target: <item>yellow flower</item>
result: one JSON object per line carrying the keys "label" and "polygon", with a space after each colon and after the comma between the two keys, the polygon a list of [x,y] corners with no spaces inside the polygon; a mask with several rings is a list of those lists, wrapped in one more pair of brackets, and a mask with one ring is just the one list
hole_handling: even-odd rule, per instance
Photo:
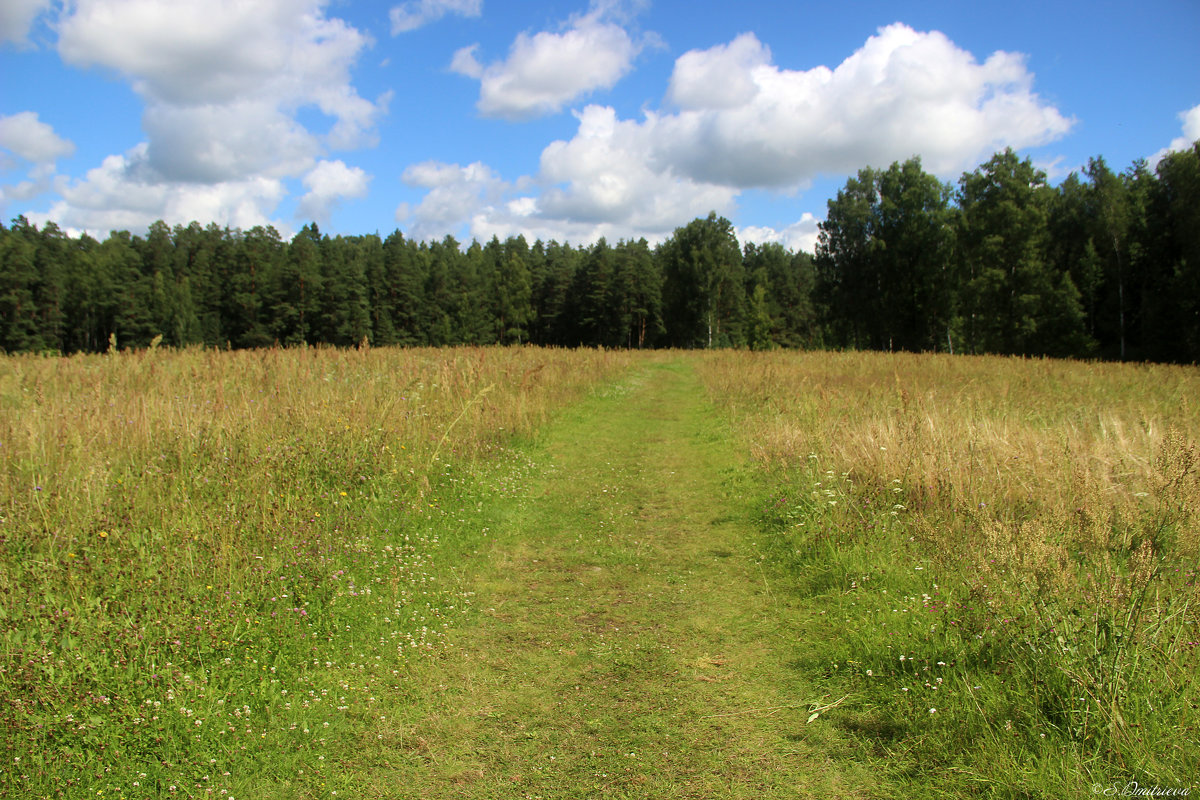
{"label": "yellow flower", "polygon": [[101,538],[107,538],[109,532],[102,530],[98,532],[98,536]]}

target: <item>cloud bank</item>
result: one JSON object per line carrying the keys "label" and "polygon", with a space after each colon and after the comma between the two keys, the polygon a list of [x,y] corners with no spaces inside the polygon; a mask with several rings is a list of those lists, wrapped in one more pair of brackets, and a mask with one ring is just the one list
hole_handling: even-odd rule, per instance
{"label": "cloud bank", "polygon": [[[573,139],[552,142],[541,153],[538,173],[530,179],[541,192],[473,206],[458,219],[470,221],[471,234],[509,230],[663,237],[693,216],[734,211],[739,193],[752,187],[793,193],[817,177],[850,173],[865,165],[883,165],[919,154],[927,170],[949,179],[1003,147],[1023,148],[1049,143],[1067,134],[1074,122],[1033,92],[1033,78],[1022,55],[996,51],[982,62],[938,32],[919,32],[901,23],[882,28],[839,65],[792,71],[775,64],[769,49],[750,32],[724,44],[683,54],[675,62],[662,110],[644,112],[641,119],[620,119],[613,107],[590,105],[575,113],[579,125]],[[457,70],[481,79],[480,109],[513,118],[567,104],[588,85],[563,66],[557,39],[539,46],[537,37],[518,40],[508,61],[483,68],[469,49],[456,55]],[[802,219],[784,230],[748,229],[762,241],[810,242],[815,221]],[[418,207],[411,211],[420,230],[437,227]],[[494,95],[488,95],[489,70],[493,72]]]}
{"label": "cloud bank", "polygon": [[[308,192],[300,206],[324,214],[336,199],[329,178],[330,162],[319,160],[329,150],[369,146],[375,142],[377,120],[386,109],[387,95],[372,102],[358,95],[350,80],[350,69],[371,39],[340,19],[325,16],[326,0],[173,0],[79,0],[65,7],[58,24],[58,51],[65,64],[111,71],[128,81],[145,103],[143,122],[147,140],[124,153],[111,156],[81,179],[65,186],[48,216],[69,227],[103,232],[118,227],[143,227],[158,217],[173,223],[199,219],[240,226],[265,223],[285,194],[284,179],[304,177]],[[300,121],[299,112],[313,108],[330,124],[326,131],[313,130]],[[361,184],[343,181],[347,197],[361,196]]]}

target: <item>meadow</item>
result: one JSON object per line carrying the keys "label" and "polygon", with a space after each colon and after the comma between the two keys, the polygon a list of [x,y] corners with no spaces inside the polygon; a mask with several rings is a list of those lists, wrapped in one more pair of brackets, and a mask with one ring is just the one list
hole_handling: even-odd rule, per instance
{"label": "meadow", "polygon": [[[1200,758],[1197,671],[1200,533],[1200,374],[1196,368],[925,355],[771,352],[658,353],[524,348],[306,350],[229,351],[156,349],[64,358],[11,355],[0,363],[0,797],[359,797],[365,764],[386,763],[412,729],[392,721],[445,700],[446,686],[427,683],[459,636],[497,601],[474,596],[477,572],[496,533],[533,556],[540,533],[506,523],[515,508],[537,505],[530,489],[548,469],[540,439],[553,421],[592,396],[618,402],[653,364],[700,377],[715,426],[704,441],[746,454],[737,485],[754,510],[743,526],[735,508],[721,522],[736,540],[711,551],[716,565],[744,552],[799,621],[770,641],[825,700],[807,707],[794,736],[843,763],[866,764],[879,778],[873,796],[1069,796],[1125,786],[1192,787]],[[545,598],[539,613],[565,631],[590,600],[571,584],[575,612],[564,613]],[[599,515],[629,487],[605,483],[581,504]],[[548,514],[565,547],[585,537],[565,511]],[[639,491],[670,507],[667,477]],[[549,575],[528,578],[502,573],[515,586],[549,584]],[[649,513],[637,505],[619,512],[633,522]],[[624,480],[649,480],[647,470],[623,469]],[[657,620],[629,620],[629,627],[649,632]],[[594,453],[603,476],[612,453]]]}
{"label": "meadow", "polygon": [[929,794],[1034,797],[1193,787],[1200,758],[1198,667],[1200,604],[1197,571],[1200,548],[1200,375],[1194,367],[1098,364],[1065,361],[853,353],[775,354],[713,354],[698,362],[711,396],[734,420],[769,488],[761,509],[765,550],[810,618],[795,644],[795,663],[841,701],[826,721],[849,733],[895,784]]}
{"label": "meadow", "polygon": [[15,355],[0,364],[0,797],[327,797],[354,790],[331,764],[335,749],[358,745],[366,727],[379,721],[384,693],[402,690],[409,661],[440,646],[447,628],[473,601],[456,581],[457,554],[486,540],[491,501],[519,493],[529,465],[514,444],[533,436],[551,413],[628,370],[632,355],[608,352],[462,348],[446,350],[139,351],[62,359]]}

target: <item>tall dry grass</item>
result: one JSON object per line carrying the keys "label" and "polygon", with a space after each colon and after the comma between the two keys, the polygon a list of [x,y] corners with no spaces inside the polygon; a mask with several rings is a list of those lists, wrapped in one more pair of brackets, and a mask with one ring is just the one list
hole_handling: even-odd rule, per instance
{"label": "tall dry grass", "polygon": [[[848,662],[870,672],[861,699],[890,707],[893,715],[933,708],[946,736],[923,739],[933,722],[908,729],[914,741],[939,742],[952,762],[954,750],[994,742],[983,758],[1041,776],[1041,791],[1063,791],[1073,780],[1147,776],[1180,782],[1197,756],[1196,663],[1200,606],[1196,561],[1200,551],[1200,371],[1193,367],[1075,363],[1062,361],[855,353],[816,354],[777,352],[763,355],[717,354],[698,361],[713,398],[731,412],[756,460],[775,488],[766,514],[776,535],[774,550],[806,591],[818,594],[843,624],[836,636],[843,676]],[[956,696],[943,681],[913,683],[913,653],[922,652],[929,668],[959,688]],[[963,772],[995,781],[997,767]]]}
{"label": "tall dry grass", "polygon": [[65,547],[72,536],[130,523],[164,522],[197,497],[221,494],[227,502],[269,521],[272,497],[301,496],[315,487],[343,486],[369,489],[387,475],[416,494],[427,490],[432,459],[478,459],[512,438],[531,434],[552,411],[630,364],[628,356],[609,352],[566,353],[531,349],[464,348],[452,350],[375,350],[151,351],[64,358],[17,356],[0,359],[0,445],[5,455],[0,473],[0,504],[9,523]]}
{"label": "tall dry grass", "polygon": [[98,356],[0,357],[0,795],[15,797],[315,796],[337,786],[332,757],[349,746],[382,693],[399,683],[406,657],[438,647],[447,625],[470,604],[454,582],[455,559],[487,537],[486,496],[518,492],[526,464],[512,446],[535,432],[556,410],[620,376],[635,362],[629,353],[462,347],[445,350],[140,351]]}

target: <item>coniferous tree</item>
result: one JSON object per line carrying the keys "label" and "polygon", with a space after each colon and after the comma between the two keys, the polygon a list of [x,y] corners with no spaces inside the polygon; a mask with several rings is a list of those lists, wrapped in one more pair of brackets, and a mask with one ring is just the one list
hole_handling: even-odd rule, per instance
{"label": "coniferous tree", "polygon": [[618,305],[619,324],[624,331],[624,337],[617,345],[629,348],[640,348],[652,346],[657,337],[664,331],[662,316],[662,277],[646,239],[642,238],[635,242],[619,242],[617,249],[617,275],[615,284],[618,288],[618,293],[614,300]]}
{"label": "coniferous tree", "polygon": [[42,340],[38,322],[39,309],[35,302],[36,286],[40,279],[37,273],[38,231],[22,216],[14,220],[11,231],[0,226],[0,262],[3,266],[0,276],[0,350],[7,352],[21,352],[44,349],[45,345]]}
{"label": "coniferous tree", "polygon": [[202,344],[212,346],[221,341],[220,334],[219,291],[214,274],[215,265],[229,256],[224,240],[226,233],[213,223],[204,229],[195,221],[186,226],[175,226],[173,233],[173,270],[179,285],[181,307],[177,317],[175,334],[181,345]]}
{"label": "coniferous tree", "polygon": [[571,346],[579,344],[574,323],[572,290],[580,259],[578,250],[552,240],[542,247],[543,255],[540,271],[533,275],[533,299],[535,319],[533,326],[533,341],[538,344]]}
{"label": "coniferous tree", "polygon": [[1074,171],[1062,183],[1052,197],[1048,214],[1047,261],[1056,272],[1068,272],[1079,292],[1081,305],[1086,319],[1086,334],[1103,349],[1108,347],[1109,340],[1099,319],[1099,309],[1103,287],[1103,272],[1100,256],[1093,241],[1090,208],[1089,188]]}
{"label": "coniferous tree", "polygon": [[532,278],[527,264],[529,249],[523,237],[515,237],[506,241],[501,249],[496,263],[493,283],[495,288],[495,311],[498,341],[503,344],[521,344],[529,341],[529,326],[533,314],[532,291]]}
{"label": "coniferous tree", "polygon": [[1158,164],[1156,170],[1157,179],[1150,197],[1151,212],[1155,220],[1150,233],[1156,240],[1161,274],[1158,282],[1160,287],[1160,331],[1157,337],[1160,357],[1173,361],[1192,362],[1200,360],[1200,140],[1190,148],[1167,154]]}
{"label": "coniferous tree", "polygon": [[[248,258],[261,269],[265,267],[273,275],[268,296],[271,313],[271,331],[275,340],[284,346],[298,346],[317,342],[313,335],[317,319],[322,288],[320,261],[320,235],[316,225],[306,225],[293,238],[287,247],[277,247],[278,239],[271,236],[275,229],[253,229],[242,244]],[[276,268],[271,271],[268,265],[273,262]]]}
{"label": "coniferous tree", "polygon": [[1089,180],[1086,213],[1089,222],[1086,241],[1090,246],[1085,253],[1085,265],[1098,269],[1101,287],[1107,289],[1100,297],[1096,309],[1098,329],[1101,333],[1112,332],[1105,338],[1116,341],[1115,356],[1122,360],[1126,358],[1130,334],[1135,328],[1136,320],[1130,318],[1140,306],[1137,283],[1131,279],[1129,245],[1133,223],[1128,187],[1124,180],[1112,172],[1102,157],[1090,159],[1086,171]]}
{"label": "coniferous tree", "polygon": [[664,317],[669,344],[684,348],[737,346],[744,344],[745,289],[741,251],[729,221],[711,212],[706,219],[698,219],[676,230],[655,252],[662,264]]}
{"label": "coniferous tree", "polygon": [[320,241],[320,256],[322,289],[319,300],[319,322],[314,333],[315,341],[346,347],[357,345],[365,339],[369,341],[370,327],[370,309],[365,277],[367,248],[378,250],[381,245],[376,237],[325,237]]}

